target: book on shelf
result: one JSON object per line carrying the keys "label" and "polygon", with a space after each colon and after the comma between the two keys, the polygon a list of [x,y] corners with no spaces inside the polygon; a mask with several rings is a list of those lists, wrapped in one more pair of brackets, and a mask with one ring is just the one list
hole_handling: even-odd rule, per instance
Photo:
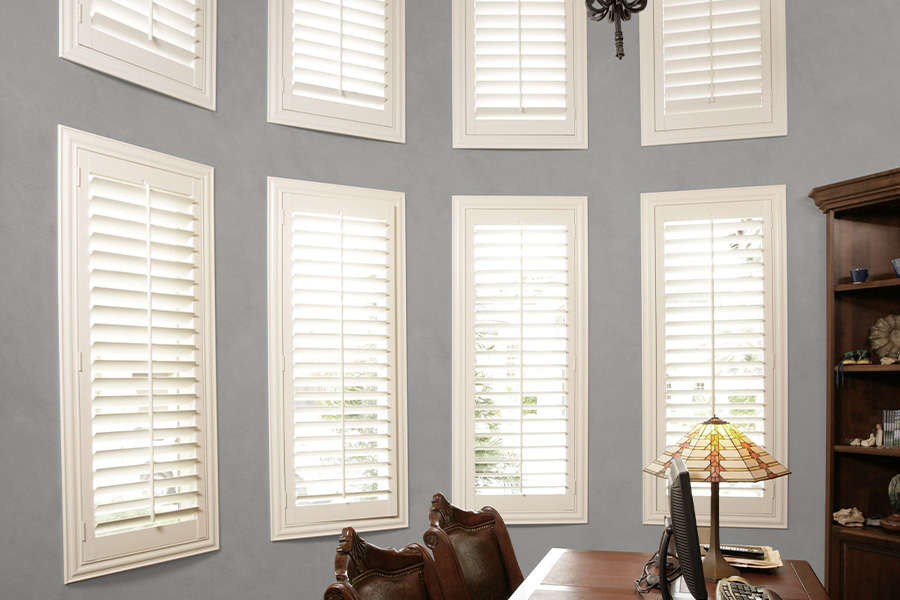
{"label": "book on shelf", "polygon": [[900,447],[900,409],[883,409],[882,413],[883,445],[883,447],[890,448]]}

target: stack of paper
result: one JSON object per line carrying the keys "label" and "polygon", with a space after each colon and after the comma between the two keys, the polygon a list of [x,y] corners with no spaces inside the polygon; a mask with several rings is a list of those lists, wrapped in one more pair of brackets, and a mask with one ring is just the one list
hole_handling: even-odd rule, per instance
{"label": "stack of paper", "polygon": [[771,569],[783,566],[779,551],[775,550],[771,547],[767,546],[739,546],[741,547],[756,550],[762,550],[765,556],[761,559],[756,559],[737,556],[724,555],[724,559],[732,566],[738,568]]}

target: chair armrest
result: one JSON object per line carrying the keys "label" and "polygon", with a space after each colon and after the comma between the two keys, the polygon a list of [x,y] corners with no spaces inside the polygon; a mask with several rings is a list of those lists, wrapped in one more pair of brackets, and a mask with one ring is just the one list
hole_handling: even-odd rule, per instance
{"label": "chair armrest", "polygon": [[361,600],[360,596],[357,593],[348,583],[341,581],[330,584],[326,589],[324,595],[324,600]]}

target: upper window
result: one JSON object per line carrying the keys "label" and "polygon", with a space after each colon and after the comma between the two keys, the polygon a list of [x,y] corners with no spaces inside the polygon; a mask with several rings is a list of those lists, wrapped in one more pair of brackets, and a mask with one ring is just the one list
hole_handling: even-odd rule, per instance
{"label": "upper window", "polygon": [[507,523],[587,522],[587,349],[587,199],[582,197],[454,197],[453,364],[453,493],[455,501],[472,510],[490,504],[499,510]]}
{"label": "upper window", "polygon": [[[697,424],[714,415],[730,422],[781,462],[787,462],[787,327],[785,237],[785,186],[759,187],[646,194],[642,195],[643,303],[643,398],[644,464],[648,464]],[[747,484],[721,484],[721,522],[730,526],[787,527],[787,485],[781,480]],[[664,481],[648,475],[644,479],[644,522],[661,522],[667,511]],[[709,484],[694,483],[697,499],[709,496]],[[698,515],[709,515],[708,501],[698,501]]]}
{"label": "upper window", "polygon": [[405,0],[269,0],[269,72],[268,117],[269,122],[401,143],[405,143]]}
{"label": "upper window", "polygon": [[657,0],[640,17],[641,45],[642,144],[653,145],[780,136],[787,135],[785,23],[785,0]]}
{"label": "upper window", "polygon": [[60,56],[69,60],[211,110],[215,110],[216,38],[216,0],[62,0],[60,6]]}
{"label": "upper window", "polygon": [[587,148],[586,57],[586,10],[581,0],[453,0],[453,92],[454,148]]}
{"label": "upper window", "polygon": [[60,128],[60,316],[62,432],[66,583],[218,549],[216,461],[214,291],[212,200],[212,168],[66,128]]}
{"label": "upper window", "polygon": [[270,462],[272,539],[338,534],[348,523],[358,530],[407,527],[405,298],[404,195],[400,193],[275,178],[269,178],[269,334]]}

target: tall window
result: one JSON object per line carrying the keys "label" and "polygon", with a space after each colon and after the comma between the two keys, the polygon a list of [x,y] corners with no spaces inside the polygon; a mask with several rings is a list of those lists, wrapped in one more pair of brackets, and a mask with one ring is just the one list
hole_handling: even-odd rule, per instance
{"label": "tall window", "polygon": [[216,74],[216,22],[217,0],[61,0],[60,56],[69,60],[211,110],[215,110]]}
{"label": "tall window", "polygon": [[270,461],[271,470],[272,538],[283,539],[339,533],[347,523],[359,530],[407,527],[405,355],[404,197],[402,193],[269,178],[269,243]]}
{"label": "tall window", "polygon": [[65,128],[60,128],[60,308],[62,432],[66,581],[69,582],[218,549],[217,518],[212,193],[212,168]]}
{"label": "tall window", "polygon": [[453,486],[455,502],[472,509],[489,504],[501,511],[509,523],[587,522],[587,236],[586,227],[587,199],[580,197],[454,197],[454,295],[453,318],[454,341]]}
{"label": "tall window", "polygon": [[581,0],[453,0],[453,95],[454,147],[471,148],[587,148],[586,55],[586,10]]}
{"label": "tall window", "polygon": [[652,145],[778,136],[787,135],[785,0],[657,0],[641,16],[642,141],[643,145]]}
{"label": "tall window", "polygon": [[[781,461],[787,461],[787,354],[785,250],[785,188],[781,186],[648,194],[642,196],[643,247],[644,387],[644,460],[648,464],[695,425],[715,415],[730,422]],[[786,487],[780,481],[752,484],[722,484],[722,521],[731,525],[787,527]],[[648,475],[644,482],[644,520],[657,521],[666,513],[664,486]],[[697,484],[702,496],[708,486]],[[697,510],[708,514],[708,505]]]}
{"label": "tall window", "polygon": [[269,0],[269,71],[268,116],[270,122],[401,143],[405,143],[405,0]]}

